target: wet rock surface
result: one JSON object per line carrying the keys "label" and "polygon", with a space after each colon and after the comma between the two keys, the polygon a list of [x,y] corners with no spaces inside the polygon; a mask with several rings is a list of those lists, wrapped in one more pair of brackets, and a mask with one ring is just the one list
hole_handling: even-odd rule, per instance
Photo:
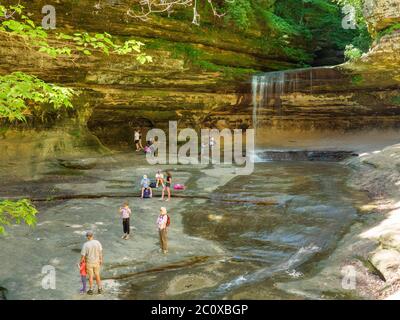
{"label": "wet rock surface", "polygon": [[[225,251],[217,245],[202,239],[188,236],[183,233],[181,218],[178,209],[182,200],[173,198],[171,202],[162,202],[158,200],[160,192],[155,190],[156,199],[139,199],[138,195],[140,191],[139,180],[144,173],[152,175],[154,169],[145,165],[144,156],[131,154],[128,156],[122,155],[100,160],[95,168],[85,170],[82,176],[68,175],[60,177],[60,168],[49,167],[46,171],[37,174],[41,177],[38,181],[24,182],[15,182],[8,187],[2,184],[0,192],[3,196],[10,195],[10,188],[15,188],[16,193],[12,196],[43,196],[51,190],[53,195],[65,195],[78,196],[83,193],[95,195],[102,193],[114,196],[109,198],[54,200],[49,195],[47,201],[35,203],[40,212],[38,224],[34,230],[21,226],[11,226],[7,235],[0,239],[2,249],[0,254],[1,258],[0,279],[9,289],[10,299],[85,299],[88,297],[79,295],[79,271],[76,265],[79,259],[81,247],[85,240],[84,235],[86,230],[93,230],[97,239],[103,243],[105,258],[103,273],[105,292],[104,296],[96,296],[92,299],[116,299],[121,293],[121,279],[131,278],[138,274],[150,274],[157,270],[180,268],[197,262],[196,257],[215,255],[220,256]],[[160,206],[167,206],[172,222],[169,232],[171,250],[167,256],[160,254],[158,248],[158,235],[155,223]],[[131,240],[121,240],[122,228],[118,209],[126,199],[130,202],[133,214],[131,221]],[[42,288],[42,270],[43,266],[53,266],[56,271],[56,290],[46,290]],[[186,183],[191,175],[183,170],[173,174],[176,183]],[[119,169],[108,169],[115,166],[115,162],[121,163]],[[21,262],[29,255],[29,264]],[[67,174],[72,169],[64,169]],[[5,259],[11,255],[14,259]]]}
{"label": "wet rock surface", "polygon": [[96,159],[81,159],[75,160],[61,159],[57,159],[58,163],[62,166],[66,168],[71,169],[86,170],[94,168],[97,164]]}
{"label": "wet rock surface", "polygon": [[350,151],[305,151],[300,150],[298,151],[293,150],[289,151],[265,151],[257,153],[257,156],[264,160],[277,161],[317,161],[338,162],[347,159],[347,158],[356,156],[358,155]]}
{"label": "wet rock surface", "polygon": [[[132,152],[100,158],[95,168],[84,170],[69,169],[50,165],[43,171],[37,170],[35,180],[19,181],[0,186],[0,197],[12,197],[30,196],[44,199],[34,202],[40,212],[36,228],[30,229],[23,225],[10,227],[6,236],[0,238],[0,281],[8,290],[8,299],[151,299],[248,298],[301,298],[305,294],[275,288],[276,278],[289,282],[308,273],[306,264],[320,262],[319,252],[331,251],[330,243],[340,236],[342,228],[355,217],[354,204],[342,182],[347,170],[335,164],[306,165],[302,163],[282,165],[266,163],[252,178],[236,177],[231,166],[212,167],[160,166],[163,170],[171,170],[175,183],[185,184],[188,188],[181,193],[175,192],[171,202],[159,201],[160,190],[155,190],[155,199],[138,199],[140,178],[144,173],[152,177],[157,169],[147,164],[143,155]],[[79,295],[80,283],[77,265],[86,230],[93,230],[96,238],[104,245],[105,261],[102,272],[106,294],[91,297]],[[169,235],[170,250],[167,255],[160,254],[158,247],[158,237],[155,222],[160,206],[166,206],[171,216]],[[122,228],[117,208],[128,199],[133,213],[131,220],[131,239],[121,240]],[[54,267],[56,272],[56,290],[44,290],[42,286],[43,275],[42,270],[45,266]],[[251,192],[255,182],[247,179],[257,179],[258,192]],[[322,179],[316,171],[331,178]],[[249,200],[238,204],[237,198]],[[313,200],[305,190],[316,196]],[[261,290],[249,290],[253,285]],[[78,170],[80,175],[70,174]],[[339,193],[331,196],[332,190]]]}

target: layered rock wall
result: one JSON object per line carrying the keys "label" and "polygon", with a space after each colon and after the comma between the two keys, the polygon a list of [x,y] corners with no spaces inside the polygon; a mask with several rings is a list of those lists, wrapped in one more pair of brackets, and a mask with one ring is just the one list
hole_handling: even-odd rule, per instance
{"label": "layered rock wall", "polygon": [[[400,31],[393,28],[392,32],[377,37],[368,53],[364,54],[360,59],[334,67],[287,71],[271,84],[268,80],[268,74],[256,76],[258,83],[264,82],[264,89],[257,88],[257,99],[264,100],[257,108],[256,115],[261,140],[265,140],[265,145],[270,146],[296,147],[305,145],[301,142],[308,137],[317,144],[322,140],[328,138],[327,147],[340,146],[341,140],[345,142],[347,136],[361,136],[366,133],[376,130],[383,132],[392,131],[397,132],[400,128]],[[396,24],[400,18],[399,2],[395,0],[375,1],[367,18],[372,27],[371,31],[379,31]],[[260,99],[260,91],[264,97]],[[333,145],[328,140],[334,141]]]}

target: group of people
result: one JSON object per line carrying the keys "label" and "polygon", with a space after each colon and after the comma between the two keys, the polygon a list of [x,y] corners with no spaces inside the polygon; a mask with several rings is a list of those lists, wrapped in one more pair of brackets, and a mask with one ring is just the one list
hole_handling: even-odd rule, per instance
{"label": "group of people", "polygon": [[[97,240],[94,239],[94,233],[91,231],[87,231],[86,236],[87,240],[82,247],[80,263],[78,264],[82,285],[80,292],[82,294],[86,293],[93,296],[93,288],[94,280],[97,282],[98,294],[102,294],[103,290],[100,273],[100,270],[103,263],[103,249],[101,243]],[[170,218],[165,207],[161,207],[159,216],[157,218],[156,223],[159,236],[160,246],[160,251],[167,255],[168,249],[167,231],[170,224]],[[132,212],[127,201],[118,209],[121,216],[123,229],[123,234],[122,239],[128,240],[130,235],[130,219]],[[87,278],[89,278],[89,290],[86,292]]]}
{"label": "group of people", "polygon": [[[97,284],[98,294],[102,294],[103,290],[100,273],[100,270],[103,263],[103,248],[99,241],[94,239],[94,233],[89,230],[86,234],[87,241],[84,244],[81,251],[81,258],[78,265],[80,273],[82,285],[80,292],[82,294],[86,293],[93,296],[93,285],[95,280]],[[172,174],[168,171],[164,173],[159,169],[155,176],[155,182],[152,182],[145,174],[141,181],[141,198],[145,198],[148,192],[150,199],[153,195],[153,188],[162,188],[161,200],[165,200],[165,192],[167,192],[167,197],[166,201],[170,201],[171,197]],[[167,255],[168,249],[167,231],[170,224],[170,218],[165,207],[161,207],[156,223],[158,231],[160,244],[160,251]],[[119,212],[122,223],[123,234],[121,238],[127,241],[130,237],[130,220],[132,212],[127,201],[119,208]],[[142,138],[140,130],[135,130],[134,136],[136,151],[151,152],[151,147],[154,141],[148,141],[144,148],[141,142]],[[89,290],[86,291],[87,277],[89,280]]]}
{"label": "group of people", "polygon": [[135,130],[134,135],[134,143],[135,141],[136,152],[142,151],[142,150],[146,153],[150,153],[155,151],[154,145],[154,141],[155,140],[151,139],[147,141],[146,140],[146,144],[143,148],[142,142],[142,138],[141,131],[139,130]]}
{"label": "group of people", "polygon": [[167,197],[166,201],[170,201],[171,196],[172,176],[170,172],[168,170],[165,174],[160,170],[158,170],[155,176],[155,182],[151,182],[147,175],[143,175],[143,177],[140,184],[141,184],[141,198],[143,199],[148,192],[148,198],[152,198],[153,194],[153,188],[157,188],[161,187],[162,191],[160,200],[164,200],[165,196],[165,190],[167,193]]}

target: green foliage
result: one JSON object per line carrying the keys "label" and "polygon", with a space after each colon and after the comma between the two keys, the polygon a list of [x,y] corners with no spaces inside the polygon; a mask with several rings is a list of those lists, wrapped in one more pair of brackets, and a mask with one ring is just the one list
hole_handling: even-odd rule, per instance
{"label": "green foliage", "polygon": [[0,234],[5,234],[5,227],[15,223],[19,224],[24,221],[28,226],[36,226],[36,216],[38,212],[36,208],[32,205],[30,201],[26,199],[16,201],[4,200],[0,200]]}
{"label": "green foliage", "polygon": [[93,54],[93,50],[100,50],[107,55],[111,53],[120,55],[135,54],[138,62],[142,64],[153,61],[151,57],[141,52],[141,48],[144,44],[138,41],[131,39],[126,41],[122,44],[117,44],[111,35],[105,32],[103,34],[99,33],[92,35],[86,32],[76,33],[69,35],[62,33],[57,33],[56,38],[68,43],[69,46],[56,47],[49,44],[48,39],[48,33],[42,27],[38,26],[28,17],[22,13],[24,8],[22,5],[8,7],[0,6],[0,12],[4,15],[9,12],[15,13],[10,18],[6,19],[0,23],[0,32],[5,32],[10,35],[22,37],[30,46],[37,47],[40,52],[43,52],[54,58],[63,55],[69,56],[81,53],[88,56]]}
{"label": "green foliage", "polygon": [[351,60],[357,55],[357,51],[361,52],[361,54],[368,51],[372,43],[372,39],[370,34],[368,31],[367,23],[364,16],[363,11],[363,4],[364,0],[332,0],[338,4],[342,7],[347,6],[351,6],[355,8],[356,18],[356,27],[357,25],[356,33],[353,38],[353,39],[348,43],[354,47],[351,47],[345,50],[350,52],[345,57]]}
{"label": "green foliage", "polygon": [[[0,9],[3,13],[3,17],[7,12],[12,12],[11,17],[5,20],[0,23],[0,32],[5,32],[10,35],[14,36],[18,36],[24,39],[29,45],[34,47],[38,47],[40,52],[45,52],[52,57],[56,57],[63,54],[70,55],[71,53],[71,49],[67,47],[56,48],[49,45],[47,40],[48,36],[47,32],[41,27],[36,26],[34,22],[28,17],[22,13],[24,8],[21,4],[17,6],[10,6],[8,9],[3,6]],[[16,20],[17,17],[20,20]]]}
{"label": "green foliage", "polygon": [[196,66],[203,70],[213,72],[221,72],[223,79],[236,79],[239,77],[243,77],[250,74],[254,74],[256,71],[252,69],[248,68],[233,67],[220,65],[214,63],[207,60],[211,57],[206,55],[204,51],[190,44],[184,43],[172,43],[159,39],[158,39],[146,44],[146,48],[169,50],[173,58],[180,59],[184,59],[188,64],[189,62],[192,66]]}
{"label": "green foliage", "polygon": [[357,25],[361,26],[366,24],[366,21],[364,16],[363,11],[364,0],[332,0],[342,7],[348,6],[352,6],[355,10],[356,16],[356,21]]}
{"label": "green foliage", "polygon": [[345,54],[345,58],[350,61],[356,61],[360,59],[362,55],[362,51],[358,48],[356,47],[352,44],[346,46],[344,54]]}
{"label": "green foliage", "polygon": [[227,1],[225,5],[225,18],[227,22],[233,21],[236,26],[241,30],[246,30],[250,25],[253,14],[253,9],[250,0],[233,0],[231,1]]}
{"label": "green foliage", "polygon": [[386,28],[378,33],[377,38],[378,41],[384,36],[391,34],[400,30],[400,23],[398,23]]}
{"label": "green foliage", "polygon": [[174,50],[172,52],[172,57],[175,58],[179,58],[184,57],[188,59],[189,60],[194,61],[199,59],[201,55],[201,51],[190,44],[182,43],[177,43],[170,49]]}
{"label": "green foliage", "polygon": [[364,81],[364,79],[362,75],[354,75],[351,80],[352,82],[352,84],[357,85],[362,84]]}
{"label": "green foliage", "polygon": [[295,36],[304,36],[309,39],[311,35],[309,31],[297,24],[291,23],[290,20],[287,20],[277,15],[272,12],[267,10],[262,10],[260,7],[260,12],[266,23],[269,29],[274,35],[286,37]]}
{"label": "green foliage", "polygon": [[141,47],[144,46],[144,43],[131,39],[126,41],[121,45],[115,43],[112,36],[106,32],[102,34],[98,33],[91,35],[85,31],[81,33],[75,33],[71,36],[63,33],[56,34],[58,39],[72,42],[74,46],[73,47],[78,53],[80,52],[86,55],[92,55],[92,50],[101,50],[104,54],[109,55],[110,53],[114,53],[120,55],[125,55],[134,53],[137,54],[136,59],[139,63],[143,64],[148,62],[152,62],[152,57],[141,53]]}
{"label": "green foliage", "polygon": [[280,16],[292,25],[296,26],[305,37],[305,41],[318,47],[328,47],[340,50],[344,49],[345,45],[349,43],[356,33],[352,30],[344,30],[341,25],[342,18],[341,13],[337,5],[328,0],[278,0],[276,4],[275,14]]}
{"label": "green foliage", "polygon": [[[113,37],[107,33],[90,35],[86,32],[69,35],[62,33],[56,34],[56,37],[62,45],[56,47],[48,43],[48,33],[41,27],[36,25],[30,18],[23,14],[24,7],[21,5],[6,7],[0,4],[0,31],[11,37],[15,36],[20,37],[24,40],[27,45],[37,48],[39,52],[43,52],[54,58],[56,58],[61,55],[69,56],[80,53],[88,56],[92,54],[93,50],[100,50],[107,55],[111,54],[124,55],[133,54],[138,62],[142,64],[152,62],[152,57],[140,52],[144,43],[131,39],[120,44],[114,41]],[[39,113],[44,116],[46,110],[45,105],[50,106],[49,110],[54,111],[63,108],[72,108],[71,99],[75,93],[72,89],[66,88],[52,84],[48,84],[37,78],[21,72],[16,72],[12,74],[4,76],[0,76],[0,119],[5,119],[9,121],[26,121],[26,116],[34,112]]]}
{"label": "green foliage", "polygon": [[352,40],[351,44],[358,48],[364,53],[368,51],[371,46],[372,42],[372,38],[369,32],[366,24],[362,25],[359,25],[358,30],[357,28],[358,33],[357,34]]}
{"label": "green foliage", "polygon": [[43,104],[49,104],[53,110],[57,110],[61,108],[72,108],[71,99],[75,93],[72,89],[46,83],[34,76],[28,75],[22,72],[14,72],[14,73],[0,77],[0,119],[4,118],[9,121],[13,121],[17,120],[22,121],[26,121],[26,116],[32,113],[32,110]]}
{"label": "green foliage", "polygon": [[398,95],[392,98],[392,103],[396,105],[400,105],[400,95]]}

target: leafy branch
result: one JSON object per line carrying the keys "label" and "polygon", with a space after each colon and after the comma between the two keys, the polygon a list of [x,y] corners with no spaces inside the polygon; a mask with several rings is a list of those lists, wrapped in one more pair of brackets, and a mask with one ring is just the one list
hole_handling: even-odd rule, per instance
{"label": "leafy branch", "polygon": [[[57,39],[67,41],[67,45],[63,45],[60,47],[55,47],[49,44],[48,39],[48,33],[41,26],[37,26],[29,17],[23,14],[24,7],[21,5],[6,7],[0,5],[0,17],[5,17],[0,20],[0,33],[4,33],[13,36],[18,36],[24,39],[28,45],[39,48],[39,52],[43,52],[54,58],[61,55],[70,56],[74,54],[82,53],[86,55],[91,55],[93,50],[100,50],[107,55],[112,54],[124,55],[135,54],[138,62],[142,64],[152,61],[152,57],[141,52],[141,47],[145,45],[141,42],[131,39],[126,41],[122,44],[117,44],[111,35],[105,32],[103,34],[97,33],[91,36],[88,32],[78,33],[71,35],[60,33],[55,34]],[[13,15],[8,13],[13,11]]]}
{"label": "leafy branch", "polygon": [[63,87],[47,83],[34,76],[29,75],[22,72],[14,72],[14,73],[0,77],[0,119],[4,118],[10,121],[26,121],[26,116],[32,113],[32,107],[38,104],[50,104],[53,110],[57,110],[61,108],[72,108],[71,98],[77,93],[72,89]]}
{"label": "leafy branch", "polygon": [[[112,53],[119,55],[125,55],[133,53],[137,54],[136,58],[139,63],[143,64],[147,62],[152,62],[152,57],[141,53],[141,47],[144,46],[144,43],[131,39],[126,41],[121,45],[115,43],[112,36],[106,32],[102,34],[98,33],[91,35],[86,32],[81,33],[75,33],[72,35],[61,33],[57,33],[57,39],[69,41],[73,43],[76,51],[81,52],[86,55],[91,55],[93,50],[101,50],[104,54],[108,55]],[[43,51],[45,49],[40,49]]]}
{"label": "leafy branch", "polygon": [[13,224],[14,223],[20,224],[21,222],[25,222],[27,225],[32,227],[35,226],[37,221],[36,216],[38,212],[36,208],[32,205],[30,201],[26,199],[16,201],[4,200],[0,201],[0,235],[5,233],[5,227]]}

